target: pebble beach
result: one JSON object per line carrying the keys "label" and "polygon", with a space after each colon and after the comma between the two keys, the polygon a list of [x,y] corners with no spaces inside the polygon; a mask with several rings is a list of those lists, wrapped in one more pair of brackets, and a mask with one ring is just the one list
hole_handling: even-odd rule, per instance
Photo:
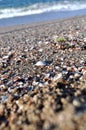
{"label": "pebble beach", "polygon": [[60,130],[86,130],[86,15],[84,16],[74,17],[66,19],[37,23],[24,25],[5,27],[0,27],[0,130]]}

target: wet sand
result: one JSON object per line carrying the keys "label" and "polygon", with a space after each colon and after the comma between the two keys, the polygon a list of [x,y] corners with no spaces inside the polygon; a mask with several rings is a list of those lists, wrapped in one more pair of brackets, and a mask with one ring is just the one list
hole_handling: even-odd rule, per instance
{"label": "wet sand", "polygon": [[10,27],[0,27],[0,129],[3,130],[34,130],[86,130],[86,16],[81,16],[79,17],[75,17],[67,19],[57,20],[45,22],[31,24],[14,26]]}

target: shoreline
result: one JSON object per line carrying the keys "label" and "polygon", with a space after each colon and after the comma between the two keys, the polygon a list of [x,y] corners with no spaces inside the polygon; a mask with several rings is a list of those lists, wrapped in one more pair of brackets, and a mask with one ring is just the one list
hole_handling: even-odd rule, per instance
{"label": "shoreline", "polygon": [[25,24],[29,24],[33,23],[34,24],[38,22],[38,23],[42,22],[46,22],[49,21],[62,19],[67,18],[75,17],[79,16],[86,15],[86,9],[80,9],[82,10],[69,11],[55,12],[51,11],[53,12],[48,12],[39,14],[31,15],[22,16],[9,18],[0,19],[0,27],[4,27],[5,25],[5,27],[10,26],[20,25]]}
{"label": "shoreline", "polygon": [[50,20],[38,22],[30,23],[22,24],[10,26],[4,26],[6,27],[0,26],[0,34],[9,33],[17,31],[19,31],[29,28],[35,28],[35,27],[39,28],[39,26],[46,26],[50,24],[53,25],[57,23],[58,25],[61,21],[61,23],[66,23],[64,22],[69,21],[70,22],[74,20],[75,21],[79,21],[79,19],[83,20],[86,19],[86,15],[83,15],[79,16],[75,16],[67,18],[58,19],[54,20],[56,19],[52,20]]}

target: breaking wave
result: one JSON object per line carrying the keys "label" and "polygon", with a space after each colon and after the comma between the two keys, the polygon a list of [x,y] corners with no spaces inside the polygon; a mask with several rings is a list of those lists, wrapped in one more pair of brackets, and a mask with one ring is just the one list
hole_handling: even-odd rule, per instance
{"label": "breaking wave", "polygon": [[8,18],[20,16],[30,15],[44,13],[53,11],[57,12],[60,11],[58,12],[63,11],[71,11],[75,10],[86,9],[86,2],[84,1],[85,2],[77,1],[72,2],[66,1],[62,2],[54,2],[48,3],[50,2],[46,3],[37,3],[32,5],[26,6],[28,7],[16,8],[8,8],[0,9],[0,19],[4,18]]}

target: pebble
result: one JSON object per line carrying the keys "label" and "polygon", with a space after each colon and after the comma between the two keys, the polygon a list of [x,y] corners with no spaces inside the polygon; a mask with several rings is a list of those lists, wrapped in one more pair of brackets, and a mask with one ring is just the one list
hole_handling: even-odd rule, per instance
{"label": "pebble", "polygon": [[5,96],[0,96],[0,98],[2,103],[6,103],[8,99],[8,95],[3,95]]}
{"label": "pebble", "polygon": [[27,91],[32,91],[34,88],[34,86],[29,86],[27,89]]}
{"label": "pebble", "polygon": [[0,104],[0,117],[4,115],[4,109],[5,109],[3,104]]}

